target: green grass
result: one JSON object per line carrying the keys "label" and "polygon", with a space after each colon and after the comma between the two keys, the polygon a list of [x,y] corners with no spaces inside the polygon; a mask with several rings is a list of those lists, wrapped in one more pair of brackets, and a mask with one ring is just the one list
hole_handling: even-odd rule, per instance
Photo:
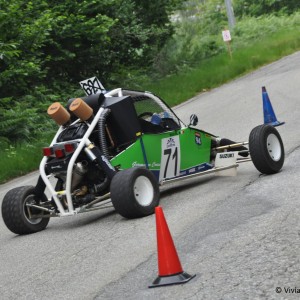
{"label": "green grass", "polygon": [[294,29],[293,30],[282,32],[278,32],[265,38],[255,41],[251,45],[233,50],[233,56],[231,60],[227,52],[201,62],[195,68],[186,70],[179,74],[175,74],[157,81],[153,82],[144,83],[143,90],[148,90],[159,95],[168,102],[170,106],[176,105],[204,91],[211,89],[227,82],[233,79],[256,69],[262,66],[275,61],[300,49],[300,36],[298,31]]}
{"label": "green grass", "polygon": [[[186,70],[178,74],[169,76],[165,78],[153,82],[142,80],[139,84],[141,90],[148,90],[160,96],[167,101],[170,106],[176,105],[200,93],[204,90],[209,90],[233,79],[274,61],[279,59],[300,49],[300,36],[298,30],[294,29],[288,29],[252,42],[250,45],[235,49],[233,44],[233,56],[232,61],[227,52],[201,62],[195,68]],[[47,142],[38,142],[38,143],[18,145],[14,147],[11,146],[1,147],[0,154],[0,184],[12,178],[25,174],[38,168],[42,155],[41,147],[49,145]],[[48,132],[48,138],[42,139],[50,141],[51,139]]]}
{"label": "green grass", "polygon": [[0,162],[0,183],[3,183],[15,177],[21,176],[38,169],[41,160],[43,156],[42,153],[42,147],[46,146],[50,143],[45,141],[41,141],[33,144],[24,143],[13,146],[12,145],[8,145],[1,147],[0,154],[1,159]]}

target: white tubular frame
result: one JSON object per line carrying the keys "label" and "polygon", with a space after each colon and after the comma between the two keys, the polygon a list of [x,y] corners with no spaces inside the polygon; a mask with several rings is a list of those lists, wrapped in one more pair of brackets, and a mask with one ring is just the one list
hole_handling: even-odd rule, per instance
{"label": "white tubular frame", "polygon": [[[96,126],[101,115],[105,108],[101,107],[94,118],[88,129],[84,135],[82,139],[78,140],[79,144],[72,156],[68,165],[67,171],[66,182],[66,191],[57,191],[56,192],[49,179],[52,175],[46,175],[45,167],[49,157],[44,156],[40,164],[39,170],[41,177],[46,185],[59,211],[59,216],[68,216],[72,215],[77,214],[78,211],[74,209],[71,193],[72,175],[73,169],[75,162],[83,148],[91,143],[89,137]],[[118,88],[111,91],[105,94],[106,97],[116,96],[123,97],[122,89]],[[60,201],[57,195],[66,195],[68,207],[66,211]],[[51,147],[55,144],[60,133],[63,131],[64,127],[61,125],[57,132],[50,145]],[[73,124],[77,123],[78,121],[77,119]]]}

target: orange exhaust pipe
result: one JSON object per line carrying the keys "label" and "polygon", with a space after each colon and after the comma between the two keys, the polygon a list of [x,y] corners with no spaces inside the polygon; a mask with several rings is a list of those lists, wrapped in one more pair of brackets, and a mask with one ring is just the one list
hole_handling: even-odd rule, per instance
{"label": "orange exhaust pipe", "polygon": [[91,118],[93,114],[93,109],[86,103],[80,98],[76,98],[71,104],[70,107],[70,111],[71,111],[79,118],[83,121],[85,121]]}
{"label": "orange exhaust pipe", "polygon": [[69,113],[59,102],[54,102],[56,103],[51,104],[48,109],[47,112],[50,117],[59,125],[64,125],[69,122],[70,118],[70,114]]}

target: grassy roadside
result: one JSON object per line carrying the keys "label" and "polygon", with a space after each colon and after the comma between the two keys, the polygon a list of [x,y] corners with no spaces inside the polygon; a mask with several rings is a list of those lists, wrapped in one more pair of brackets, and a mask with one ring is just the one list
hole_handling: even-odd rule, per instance
{"label": "grassy roadside", "polygon": [[8,146],[7,148],[0,152],[1,158],[0,166],[1,170],[0,177],[0,183],[4,182],[6,179],[20,176],[25,174],[36,169],[40,160],[42,159],[41,149],[38,150],[35,146],[31,145],[26,145],[22,145],[12,146]]}
{"label": "grassy roadside", "polygon": [[298,30],[293,29],[289,31],[282,31],[254,42],[250,45],[233,50],[233,56],[231,61],[228,53],[224,53],[201,62],[194,68],[178,74],[167,77],[159,81],[144,84],[143,89],[151,91],[166,100],[170,106],[176,105],[200,93],[204,90],[208,90],[218,86],[267,64],[275,61],[285,56],[300,50],[300,36]]}
{"label": "grassy roadside", "polygon": [[24,143],[13,146],[11,145],[4,145],[4,147],[1,146],[0,155],[0,184],[4,183],[10,179],[24,175],[30,172],[38,169],[40,162],[42,158],[42,147],[49,145],[51,138],[42,140],[34,143]]}
{"label": "grassy roadside", "polygon": [[[202,61],[192,69],[188,69],[178,74],[172,75],[155,82],[144,81],[138,82],[142,90],[148,90],[160,96],[167,101],[170,106],[176,105],[194,96],[202,91],[211,89],[258,68],[259,67],[277,60],[300,49],[300,36],[298,30],[291,29],[278,32],[250,44],[234,50],[232,61],[229,57],[228,53],[224,53],[206,60]],[[48,132],[48,137],[39,142],[30,144],[23,144],[15,146],[8,146],[0,147],[0,184],[12,178],[23,175],[38,168],[42,155],[41,148],[48,145],[51,140]]]}

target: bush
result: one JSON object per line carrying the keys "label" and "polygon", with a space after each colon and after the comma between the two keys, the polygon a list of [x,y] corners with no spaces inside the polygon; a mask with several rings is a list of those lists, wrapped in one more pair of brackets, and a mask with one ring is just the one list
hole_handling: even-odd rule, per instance
{"label": "bush", "polygon": [[238,48],[249,44],[253,44],[254,41],[281,31],[284,30],[288,31],[292,28],[296,27],[300,25],[300,12],[297,12],[289,16],[285,15],[277,16],[273,15],[261,16],[257,18],[250,17],[246,17],[239,21],[237,23],[232,33],[233,39],[233,47]]}

